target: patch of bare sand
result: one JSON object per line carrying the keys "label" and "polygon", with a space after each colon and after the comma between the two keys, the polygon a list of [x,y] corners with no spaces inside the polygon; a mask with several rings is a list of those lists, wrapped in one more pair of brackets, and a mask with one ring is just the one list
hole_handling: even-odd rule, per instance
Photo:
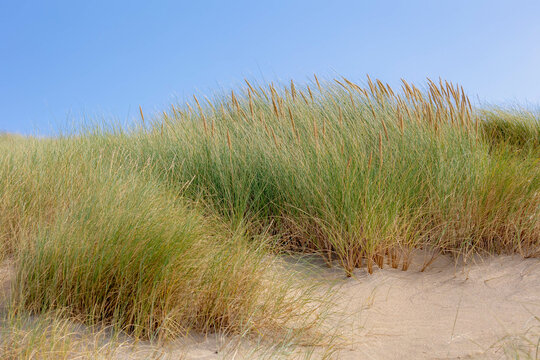
{"label": "patch of bare sand", "polygon": [[363,271],[357,271],[355,278],[345,280],[340,290],[340,306],[345,312],[351,312],[361,330],[351,330],[357,342],[337,355],[341,359],[424,359],[505,358],[503,337],[521,334],[539,324],[535,316],[540,315],[540,261],[536,259],[524,259],[520,257],[501,256],[483,259],[467,264],[456,264],[447,257],[440,256],[425,272],[419,272],[424,261],[422,254],[417,254],[412,267],[406,272],[390,268],[375,271],[372,276]]}

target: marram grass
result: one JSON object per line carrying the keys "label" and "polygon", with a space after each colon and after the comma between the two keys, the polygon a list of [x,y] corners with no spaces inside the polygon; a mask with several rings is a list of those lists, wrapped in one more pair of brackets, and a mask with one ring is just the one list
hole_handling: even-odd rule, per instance
{"label": "marram grass", "polygon": [[88,127],[75,134],[52,139],[0,138],[0,242],[3,256],[15,259],[14,301],[23,309],[36,313],[59,309],[86,323],[104,323],[142,337],[183,334],[193,330],[278,334],[309,318],[307,291],[274,270],[276,251],[318,252],[329,264],[338,263],[350,276],[355,268],[364,267],[370,272],[386,265],[408,269],[410,253],[419,247],[466,256],[475,253],[513,253],[536,257],[540,249],[539,114],[514,110],[474,108],[462,88],[447,82],[431,82],[422,90],[404,81],[400,92],[370,78],[364,88],[345,79],[323,84],[317,79],[311,86],[259,86],[246,82],[246,88],[212,100],[196,96],[191,103],[176,105],[159,117],[147,118],[134,129]]}
{"label": "marram grass", "polygon": [[293,283],[289,275],[280,274],[264,239],[250,242],[240,228],[233,229],[202,205],[173,193],[146,173],[149,169],[130,162],[128,154],[103,144],[90,143],[76,139],[59,139],[49,141],[30,140],[10,149],[11,153],[2,158],[4,171],[1,178],[2,243],[5,256],[15,258],[15,278],[12,285],[14,311],[35,314],[61,310],[64,315],[90,325],[105,325],[140,338],[165,338],[188,334],[193,331],[278,336],[295,331],[298,335],[318,321],[315,316],[305,313],[304,306],[317,302],[309,285]]}
{"label": "marram grass", "polygon": [[445,82],[429,82],[423,91],[403,81],[402,91],[398,92],[379,81],[372,82],[368,77],[367,87],[363,88],[345,79],[313,86],[259,87],[248,83],[244,90],[204,103],[195,97],[195,103],[172,107],[171,111],[156,119],[152,126],[137,133],[137,141],[126,140],[117,146],[125,146],[131,153],[142,152],[162,169],[157,173],[169,186],[190,181],[188,191],[194,198],[202,194],[218,211],[235,223],[249,223],[255,232],[268,228],[280,238],[280,245],[297,250],[318,252],[330,262],[337,261],[350,274],[355,267],[366,266],[371,273],[374,264],[408,267],[410,251],[423,245],[434,250],[466,255],[476,252],[517,252],[525,256],[538,254],[540,237],[539,226],[540,184],[538,160],[539,115],[515,111],[474,109],[461,87]]}

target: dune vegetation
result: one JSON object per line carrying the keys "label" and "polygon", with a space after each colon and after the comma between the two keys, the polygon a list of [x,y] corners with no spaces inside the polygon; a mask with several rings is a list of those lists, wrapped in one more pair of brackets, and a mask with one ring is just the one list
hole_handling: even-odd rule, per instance
{"label": "dune vegetation", "polygon": [[57,310],[87,324],[106,324],[139,337],[176,336],[190,331],[277,334],[314,323],[305,320],[316,302],[308,286],[290,280],[275,264],[281,252],[320,254],[329,265],[338,265],[349,277],[357,267],[371,272],[386,265],[408,269],[411,252],[419,248],[461,256],[476,254],[516,253],[528,257],[540,255],[540,116],[523,109],[474,108],[462,88],[450,83],[428,81],[422,90],[404,81],[400,91],[368,78],[365,88],[344,79],[321,83],[316,79],[312,85],[260,86],[246,82],[245,88],[212,98],[196,97],[184,104],[176,104],[159,116],[145,119],[141,109],[141,122],[132,128],[87,125],[73,133],[51,138],[0,137],[0,257],[14,262],[15,276],[12,286],[12,300],[19,312],[42,313]]}
{"label": "dune vegetation", "polygon": [[172,337],[193,331],[207,332],[220,331],[238,333],[254,331],[276,334],[289,329],[288,323],[296,322],[299,316],[307,327],[301,308],[311,301],[309,286],[298,286],[277,272],[275,260],[268,256],[271,245],[267,238],[250,239],[241,228],[234,229],[205,206],[184,197],[180,189],[171,190],[155,179],[147,166],[139,167],[124,150],[90,137],[47,140],[26,139],[4,144],[6,148],[2,158],[1,238],[3,258],[14,259],[16,270],[12,294],[13,304],[17,312],[44,313],[61,310],[62,314],[90,325],[102,324],[141,338]]}

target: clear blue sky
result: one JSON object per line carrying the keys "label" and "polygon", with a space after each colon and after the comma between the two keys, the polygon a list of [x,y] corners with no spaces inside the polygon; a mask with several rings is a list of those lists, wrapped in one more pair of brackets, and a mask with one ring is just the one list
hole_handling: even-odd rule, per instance
{"label": "clear blue sky", "polygon": [[314,73],[327,77],[341,75],[361,81],[367,73],[394,84],[402,77],[414,81],[422,81],[426,77],[441,77],[461,83],[472,96],[491,102],[525,101],[540,103],[540,1],[453,0],[397,1],[252,1],[51,1],[0,0],[0,131],[51,134],[59,127],[82,116],[97,116],[124,121],[135,118],[139,104],[150,114],[194,92],[211,93],[220,88],[228,89],[238,85],[244,77],[254,79],[306,81]]}

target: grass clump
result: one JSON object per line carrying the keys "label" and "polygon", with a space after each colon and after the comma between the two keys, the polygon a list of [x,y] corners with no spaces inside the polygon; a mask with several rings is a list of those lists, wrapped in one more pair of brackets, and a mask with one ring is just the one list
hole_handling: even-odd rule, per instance
{"label": "grass clump", "polygon": [[[462,88],[447,82],[430,82],[424,91],[404,81],[400,94],[382,82],[369,80],[365,88],[344,79],[322,85],[316,78],[316,85],[303,87],[292,84],[281,89],[272,84],[265,88],[248,83],[245,89],[203,104],[196,97],[194,103],[175,107],[161,117],[136,142],[125,144],[129,152],[144,151],[162,170],[158,175],[169,185],[191,181],[187,196],[196,197],[201,195],[222,214],[236,223],[248,223],[254,230],[269,229],[280,239],[280,245],[297,250],[318,252],[330,262],[337,260],[349,274],[364,263],[371,273],[375,264],[382,268],[385,257],[392,266],[407,269],[410,251],[421,246],[455,254],[515,252],[530,256],[538,253],[540,242],[538,222],[540,182],[536,152],[530,151],[518,160],[511,151],[491,152],[486,120],[474,109]],[[520,135],[528,139],[536,134],[530,131]],[[525,141],[536,150],[535,140]]]}
{"label": "grass clump", "polygon": [[502,108],[493,107],[489,109],[483,109],[480,114],[482,134],[486,141],[493,147],[498,148],[506,146],[516,150],[535,152],[536,156],[539,156],[540,146],[540,115],[522,109],[506,110]]}
{"label": "grass clump", "polygon": [[196,212],[163,197],[153,195],[154,187],[141,187],[126,181],[117,188],[110,184],[95,185],[96,194],[60,213],[54,223],[38,232],[36,239],[20,249],[17,280],[19,301],[29,310],[40,312],[54,308],[69,308],[73,317],[82,317],[84,321],[111,322],[120,325],[122,330],[141,336],[153,335],[156,331],[170,331],[174,334],[185,333],[191,329],[203,331],[228,330],[240,330],[247,326],[249,317],[257,316],[259,322],[265,319],[265,314],[253,314],[259,304],[258,298],[263,292],[260,269],[265,267],[262,253],[250,248],[240,236],[233,236],[219,223],[209,221]]}
{"label": "grass clump", "polygon": [[13,302],[19,311],[36,314],[59,310],[66,316],[90,325],[106,325],[139,338],[166,338],[187,334],[192,331],[243,334],[255,333],[272,336],[310,326],[292,326],[295,322],[308,317],[301,308],[312,300],[307,294],[307,286],[290,282],[287,276],[278,276],[265,240],[251,243],[238,227],[234,232],[228,224],[200,204],[183,198],[152,178],[149,168],[139,167],[130,155],[97,140],[66,138],[44,141],[30,140],[1,158],[4,171],[1,177],[2,243],[5,256],[14,258],[16,276],[12,286]]}

